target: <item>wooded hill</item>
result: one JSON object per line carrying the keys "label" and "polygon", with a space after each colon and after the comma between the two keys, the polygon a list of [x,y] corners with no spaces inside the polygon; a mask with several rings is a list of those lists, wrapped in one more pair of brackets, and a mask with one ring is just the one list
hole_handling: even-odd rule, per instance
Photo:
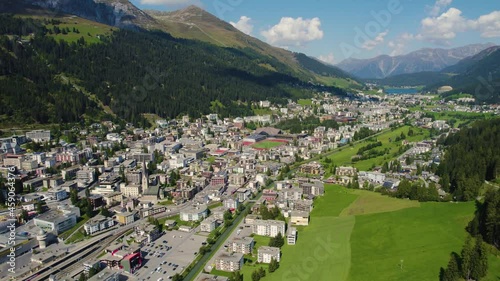
{"label": "wooded hill", "polygon": [[[107,36],[100,36],[97,44],[89,44],[83,36],[75,41],[56,40],[52,37],[58,22],[47,22],[3,15],[0,19],[2,23],[0,30],[0,88],[2,92],[0,103],[0,117],[2,122],[34,123],[79,122],[84,117],[88,119],[99,118],[104,114],[117,116],[131,122],[143,122],[140,113],[153,113],[165,118],[176,117],[183,113],[195,117],[215,111],[223,116],[239,116],[252,114],[250,101],[267,100],[283,104],[288,100],[310,96],[313,91],[329,91],[335,94],[344,95],[344,90],[333,87],[322,87],[305,81],[294,75],[290,68],[271,56],[264,56],[250,49],[223,48],[207,43],[176,38],[160,31],[147,31],[117,30]],[[61,28],[68,34],[79,30]],[[262,65],[272,65],[271,69]]]}

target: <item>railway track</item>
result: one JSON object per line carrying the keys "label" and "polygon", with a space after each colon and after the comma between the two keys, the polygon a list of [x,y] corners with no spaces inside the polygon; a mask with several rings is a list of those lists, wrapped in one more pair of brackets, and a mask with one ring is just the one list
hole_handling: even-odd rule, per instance
{"label": "railway track", "polygon": [[83,266],[78,262],[83,259],[90,260],[95,258],[112,242],[125,234],[130,229],[125,229],[116,234],[99,241],[94,245],[92,245],[81,251],[64,260],[59,261],[54,264],[43,269],[34,274],[27,278],[23,279],[25,281],[37,281],[46,280],[52,275],[56,274],[57,278],[66,277],[72,272],[77,269],[78,266]]}

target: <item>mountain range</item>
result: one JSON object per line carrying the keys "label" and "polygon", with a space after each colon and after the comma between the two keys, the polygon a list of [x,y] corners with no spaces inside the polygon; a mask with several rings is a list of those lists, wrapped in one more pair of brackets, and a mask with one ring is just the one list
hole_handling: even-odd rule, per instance
{"label": "mountain range", "polygon": [[472,94],[478,102],[500,103],[500,46],[494,46],[483,51],[478,54],[465,59],[453,66],[444,69],[436,75],[442,75],[444,74],[451,75],[448,79],[432,84],[428,83],[425,90],[432,91],[442,86],[450,86],[454,89],[450,92],[443,95],[446,96],[463,93]]}
{"label": "mountain range", "polygon": [[435,49],[427,48],[418,50],[405,55],[395,56],[383,55],[368,59],[355,59],[351,58],[343,61],[336,65],[343,70],[357,77],[365,79],[379,79],[397,75],[431,71],[440,71],[447,67],[451,66],[468,57],[475,55],[484,50],[493,46],[493,43],[485,44],[474,44],[452,49]]}
{"label": "mountain range", "polygon": [[[317,76],[299,62],[296,58],[297,54],[290,51],[272,46],[240,31],[227,22],[221,20],[215,16],[196,6],[192,5],[178,11],[166,12],[151,10],[141,10],[127,0],[82,0],[78,1],[70,0],[6,0],[11,7],[20,6],[21,13],[28,9],[31,14],[34,8],[42,8],[46,10],[54,11],[77,16],[82,18],[116,27],[130,29],[159,30],[169,33],[174,37],[201,41],[213,44],[217,46],[241,49],[249,49],[263,56],[273,57],[290,68],[294,75],[299,76],[305,79],[316,80]],[[324,64],[336,73],[338,78],[352,78],[350,74],[344,72],[334,66]]]}
{"label": "mountain range", "polygon": [[436,92],[441,86],[450,86],[454,89],[441,95],[445,97],[462,93],[466,93],[475,97],[478,102],[486,102],[495,103],[500,102],[500,46],[493,46],[482,51],[475,55],[466,58],[460,61],[456,64],[445,68],[440,71],[429,71],[396,75],[381,79],[368,79],[367,81],[383,86],[395,87],[410,86],[424,86],[424,92]]}

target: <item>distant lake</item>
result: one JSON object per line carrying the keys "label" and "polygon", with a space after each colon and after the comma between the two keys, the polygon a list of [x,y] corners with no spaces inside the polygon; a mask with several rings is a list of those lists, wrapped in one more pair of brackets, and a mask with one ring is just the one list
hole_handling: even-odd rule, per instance
{"label": "distant lake", "polygon": [[387,88],[389,89],[385,89],[385,93],[386,93],[390,95],[395,94],[415,94],[419,93],[419,90],[416,88]]}

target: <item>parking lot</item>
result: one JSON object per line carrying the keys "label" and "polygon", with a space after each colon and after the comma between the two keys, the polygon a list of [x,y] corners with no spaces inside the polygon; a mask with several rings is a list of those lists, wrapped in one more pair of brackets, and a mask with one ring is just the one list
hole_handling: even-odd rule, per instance
{"label": "parking lot", "polygon": [[196,256],[200,247],[206,242],[206,237],[196,234],[194,229],[192,232],[183,232],[175,230],[167,233],[148,245],[142,247],[142,251],[144,259],[144,264],[142,268],[137,271],[131,279],[156,281],[161,280],[167,280],[177,273],[181,273],[188,265],[192,263]]}

